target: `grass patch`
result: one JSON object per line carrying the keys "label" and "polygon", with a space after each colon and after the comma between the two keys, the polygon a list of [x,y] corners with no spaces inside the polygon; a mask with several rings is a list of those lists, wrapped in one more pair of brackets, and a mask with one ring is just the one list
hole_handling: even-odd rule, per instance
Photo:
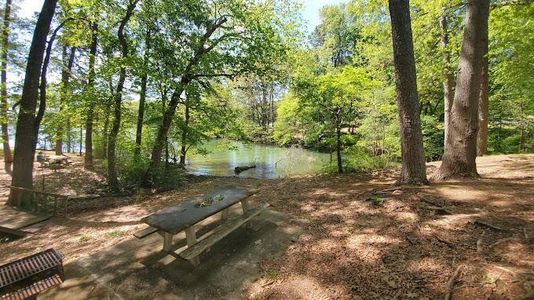
{"label": "grass patch", "polygon": [[83,243],[84,242],[88,242],[90,239],[90,237],[86,235],[82,235],[81,237],[80,235],[79,241]]}
{"label": "grass patch", "polygon": [[121,237],[124,233],[123,231],[115,230],[112,231],[107,233],[107,237],[108,236],[112,238],[116,238]]}
{"label": "grass patch", "polygon": [[280,276],[280,271],[278,270],[270,270],[266,272],[266,277],[270,280],[275,280],[279,278]]}

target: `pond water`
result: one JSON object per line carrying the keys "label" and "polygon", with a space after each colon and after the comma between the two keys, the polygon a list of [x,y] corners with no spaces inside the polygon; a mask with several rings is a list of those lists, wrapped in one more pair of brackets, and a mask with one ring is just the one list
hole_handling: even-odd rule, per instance
{"label": "pond water", "polygon": [[222,176],[237,176],[234,172],[235,167],[250,166],[254,165],[257,167],[241,172],[238,176],[240,177],[273,179],[278,178],[317,174],[330,162],[330,154],[321,153],[295,147],[289,148],[285,148],[274,146],[255,144],[248,144],[239,142],[220,140],[213,140],[196,149],[192,149],[187,160],[187,168],[190,173],[197,175]]}

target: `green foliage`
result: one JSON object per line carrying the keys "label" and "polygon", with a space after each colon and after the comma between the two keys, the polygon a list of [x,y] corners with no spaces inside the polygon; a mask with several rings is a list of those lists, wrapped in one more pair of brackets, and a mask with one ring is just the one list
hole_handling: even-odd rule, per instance
{"label": "green foliage", "polygon": [[427,161],[431,161],[440,160],[443,152],[444,138],[444,132],[443,125],[435,116],[429,115],[424,115],[421,119],[422,126],[423,138],[425,153]]}

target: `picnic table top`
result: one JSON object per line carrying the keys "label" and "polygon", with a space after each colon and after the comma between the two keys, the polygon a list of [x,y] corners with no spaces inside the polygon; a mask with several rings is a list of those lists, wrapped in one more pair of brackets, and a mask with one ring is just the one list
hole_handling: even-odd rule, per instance
{"label": "picnic table top", "polygon": [[168,233],[176,234],[224,209],[229,207],[249,197],[253,193],[242,187],[223,187],[212,191],[206,195],[189,198],[177,205],[163,209],[142,219],[143,222],[153,227]]}

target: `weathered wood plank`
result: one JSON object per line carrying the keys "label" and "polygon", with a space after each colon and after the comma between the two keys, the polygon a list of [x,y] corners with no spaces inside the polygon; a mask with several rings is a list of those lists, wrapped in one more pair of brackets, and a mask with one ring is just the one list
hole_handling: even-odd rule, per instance
{"label": "weathered wood plank", "polygon": [[2,226],[11,229],[18,229],[22,228],[38,223],[42,222],[49,219],[54,215],[50,214],[34,214],[23,211],[17,210],[8,206],[0,205],[0,226]]}
{"label": "weathered wood plank", "polygon": [[6,233],[10,235],[13,235],[19,237],[23,237],[28,234],[27,233],[27,232],[22,231],[17,229],[13,229],[1,226],[0,227],[0,232]]}
{"label": "weathered wood plank", "polygon": [[135,237],[139,239],[142,239],[158,231],[158,229],[150,226],[147,226],[147,227],[135,233],[134,234]]}
{"label": "weathered wood plank", "polygon": [[248,211],[248,216],[242,216],[233,220],[229,220],[225,223],[216,228],[210,235],[192,246],[189,247],[180,253],[179,256],[187,260],[191,260],[198,256],[207,249],[209,248],[229,234],[237,229],[242,225],[249,221],[254,217],[269,207],[269,204],[264,204],[259,207]]}
{"label": "weathered wood plank", "polygon": [[155,228],[169,233],[176,234],[197,223],[249,197],[253,193],[244,188],[238,187],[227,187],[214,190],[203,197],[202,196],[191,198],[175,206],[164,209],[149,216],[142,219],[142,221]]}

